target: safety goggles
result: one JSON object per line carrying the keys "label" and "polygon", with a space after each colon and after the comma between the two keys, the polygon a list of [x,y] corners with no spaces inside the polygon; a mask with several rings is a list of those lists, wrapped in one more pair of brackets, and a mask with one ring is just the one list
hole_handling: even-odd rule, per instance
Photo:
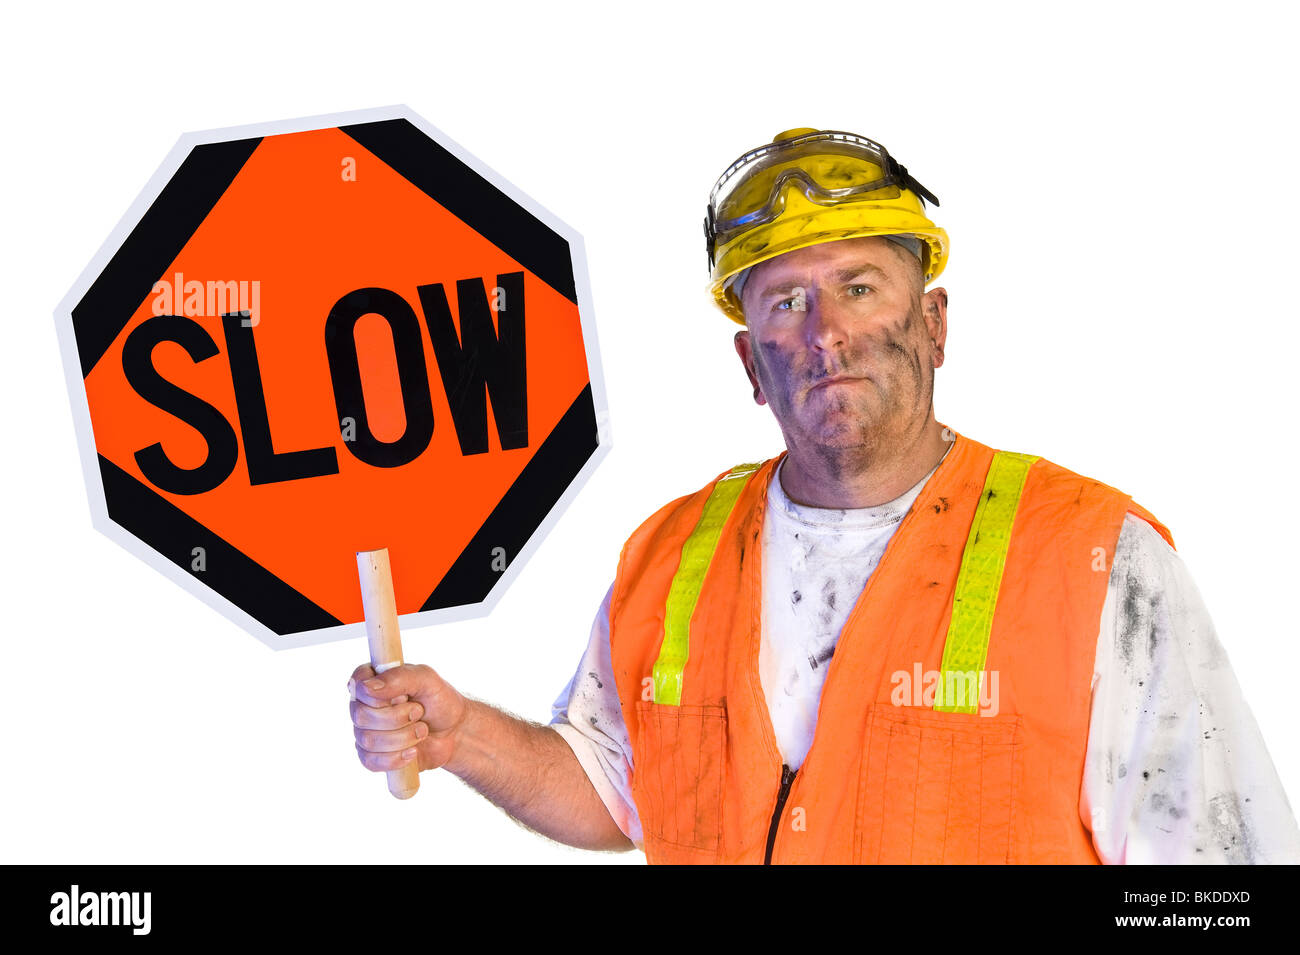
{"label": "safety goggles", "polygon": [[716,245],[735,231],[752,229],[775,220],[782,214],[788,189],[794,186],[811,202],[827,206],[856,199],[897,199],[901,189],[908,189],[936,207],[940,202],[878,143],[850,132],[824,130],[757,147],[743,154],[724,171],[711,190],[704,227],[710,268],[714,265]]}

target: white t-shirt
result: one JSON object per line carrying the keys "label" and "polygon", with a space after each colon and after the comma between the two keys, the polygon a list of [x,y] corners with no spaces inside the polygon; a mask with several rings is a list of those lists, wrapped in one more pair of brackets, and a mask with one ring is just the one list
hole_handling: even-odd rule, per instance
{"label": "white t-shirt", "polygon": [[[1149,523],[1129,513],[1122,524],[1100,622],[1080,814],[1104,863],[1300,863],[1300,830],[1260,734],[1194,584],[1178,555]],[[807,507],[791,501],[782,488],[779,468],[769,485],[763,543],[763,584],[759,671],[777,742],[786,765],[798,769],[811,745],[823,681],[839,633],[893,534],[930,475],[894,501],[875,507],[843,510]],[[554,703],[551,725],[570,745],[616,824],[640,848],[643,836],[631,791],[632,752],[613,677],[608,625],[611,585],[594,620],[588,647],[572,680]]]}

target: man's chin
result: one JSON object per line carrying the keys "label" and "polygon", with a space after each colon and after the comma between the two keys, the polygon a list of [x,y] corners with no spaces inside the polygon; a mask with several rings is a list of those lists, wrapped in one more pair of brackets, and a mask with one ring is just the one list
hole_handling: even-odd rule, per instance
{"label": "man's chin", "polygon": [[813,431],[811,436],[817,445],[828,450],[850,450],[869,446],[873,443],[874,429],[860,417],[840,422],[824,422],[822,427]]}

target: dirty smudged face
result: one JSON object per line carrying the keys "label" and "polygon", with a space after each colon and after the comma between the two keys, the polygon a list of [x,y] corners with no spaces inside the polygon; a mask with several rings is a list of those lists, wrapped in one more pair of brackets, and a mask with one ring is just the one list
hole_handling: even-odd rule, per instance
{"label": "dirty smudged face", "polygon": [[868,237],[828,242],[786,254],[756,266],[745,284],[743,302],[748,329],[736,335],[736,346],[754,388],[756,402],[770,405],[792,451],[799,447],[836,459],[851,451],[874,453],[905,444],[919,433],[931,414],[934,369],[942,364],[946,325],[946,292],[938,287],[924,294],[919,264],[909,253],[881,237]]}

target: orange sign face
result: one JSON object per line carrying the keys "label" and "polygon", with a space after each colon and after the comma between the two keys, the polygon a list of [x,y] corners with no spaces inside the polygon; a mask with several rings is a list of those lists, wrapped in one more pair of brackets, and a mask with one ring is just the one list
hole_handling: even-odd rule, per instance
{"label": "orange sign face", "polygon": [[354,553],[384,547],[390,551],[399,614],[417,625],[483,607],[505,585],[575,483],[599,459],[603,396],[595,364],[581,238],[409,112],[389,109],[318,128],[273,127],[186,137],[121,231],[60,309],[74,401],[84,389],[82,450],[100,528],[164,568],[274,647],[358,634],[363,614]]}

